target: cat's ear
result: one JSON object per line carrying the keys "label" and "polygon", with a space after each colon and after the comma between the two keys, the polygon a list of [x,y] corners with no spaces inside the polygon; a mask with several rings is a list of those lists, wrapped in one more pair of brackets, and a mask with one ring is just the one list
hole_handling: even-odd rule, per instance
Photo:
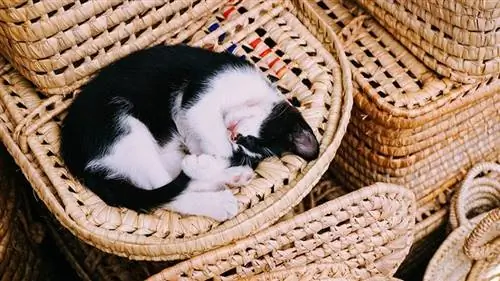
{"label": "cat's ear", "polygon": [[292,144],[292,152],[297,155],[308,161],[314,160],[318,157],[319,153],[319,144],[311,129],[303,127],[294,131],[290,136]]}

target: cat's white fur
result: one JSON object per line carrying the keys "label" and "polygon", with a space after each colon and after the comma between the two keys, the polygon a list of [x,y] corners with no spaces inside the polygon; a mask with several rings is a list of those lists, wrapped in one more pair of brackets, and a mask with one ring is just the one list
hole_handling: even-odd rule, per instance
{"label": "cat's white fur", "polygon": [[[182,169],[193,180],[184,192],[164,207],[183,214],[207,216],[220,221],[233,217],[238,212],[238,204],[232,193],[223,184],[229,184],[235,186],[248,184],[254,174],[250,167],[229,167],[228,157],[232,155],[234,145],[228,137],[227,129],[230,124],[237,123],[237,131],[244,135],[258,136],[261,124],[271,111],[274,104],[284,99],[274,88],[270,86],[255,68],[235,69],[230,68],[219,73],[207,84],[206,91],[196,103],[187,110],[181,110],[179,98],[174,113],[174,120],[179,130],[179,135],[162,147],[157,142],[144,124],[133,116],[120,116],[121,124],[130,133],[120,138],[104,157],[91,161],[86,169],[105,168],[111,172],[108,177],[115,178],[127,178],[140,188],[153,189],[163,186],[174,179]],[[181,148],[182,144],[186,146],[191,154],[186,157]]]}

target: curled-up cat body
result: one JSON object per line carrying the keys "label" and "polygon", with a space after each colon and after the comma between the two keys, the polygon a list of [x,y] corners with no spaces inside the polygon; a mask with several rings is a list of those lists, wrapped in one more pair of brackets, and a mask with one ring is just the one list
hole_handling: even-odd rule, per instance
{"label": "curled-up cat body", "polygon": [[312,130],[298,111],[263,76],[253,65],[243,59],[227,53],[218,53],[199,48],[180,45],[170,46],[158,46],[136,52],[105,67],[83,88],[70,107],[61,127],[61,155],[70,172],[109,205],[126,207],[138,211],[148,211],[155,208],[166,208],[183,214],[207,216],[220,221],[233,217],[238,211],[237,201],[226,185],[239,186],[247,184],[253,177],[253,167],[266,157],[289,151],[310,161],[318,156],[319,146]]}

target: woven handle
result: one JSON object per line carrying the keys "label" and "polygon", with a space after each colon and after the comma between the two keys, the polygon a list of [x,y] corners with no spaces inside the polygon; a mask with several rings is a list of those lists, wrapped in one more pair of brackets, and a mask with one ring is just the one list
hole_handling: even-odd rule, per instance
{"label": "woven handle", "polygon": [[497,207],[500,201],[500,183],[495,176],[489,177],[477,177],[488,171],[491,173],[500,173],[500,165],[492,162],[487,162],[485,163],[481,163],[475,166],[470,170],[460,188],[455,195],[452,201],[452,205],[450,217],[450,222],[453,228],[463,225],[470,224],[467,214],[472,210],[478,208],[491,205]]}
{"label": "woven handle", "polygon": [[500,208],[496,208],[488,213],[478,224],[472,231],[466,239],[464,246],[464,251],[471,259],[478,260],[490,258],[500,255]]}

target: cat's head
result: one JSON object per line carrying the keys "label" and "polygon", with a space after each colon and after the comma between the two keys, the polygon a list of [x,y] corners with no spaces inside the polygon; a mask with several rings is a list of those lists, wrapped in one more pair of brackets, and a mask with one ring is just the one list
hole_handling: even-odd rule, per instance
{"label": "cat's head", "polygon": [[[290,152],[299,156],[308,161],[316,159],[319,154],[319,144],[311,128],[297,109],[287,101],[283,100],[278,102],[273,103],[270,110],[264,111],[266,116],[260,116],[258,125],[254,121],[252,125],[258,127],[258,134],[239,134],[236,139],[236,143],[244,147],[248,154],[254,154],[261,155],[265,157],[273,155],[280,155],[285,152]],[[245,123],[239,130],[245,132]]]}

